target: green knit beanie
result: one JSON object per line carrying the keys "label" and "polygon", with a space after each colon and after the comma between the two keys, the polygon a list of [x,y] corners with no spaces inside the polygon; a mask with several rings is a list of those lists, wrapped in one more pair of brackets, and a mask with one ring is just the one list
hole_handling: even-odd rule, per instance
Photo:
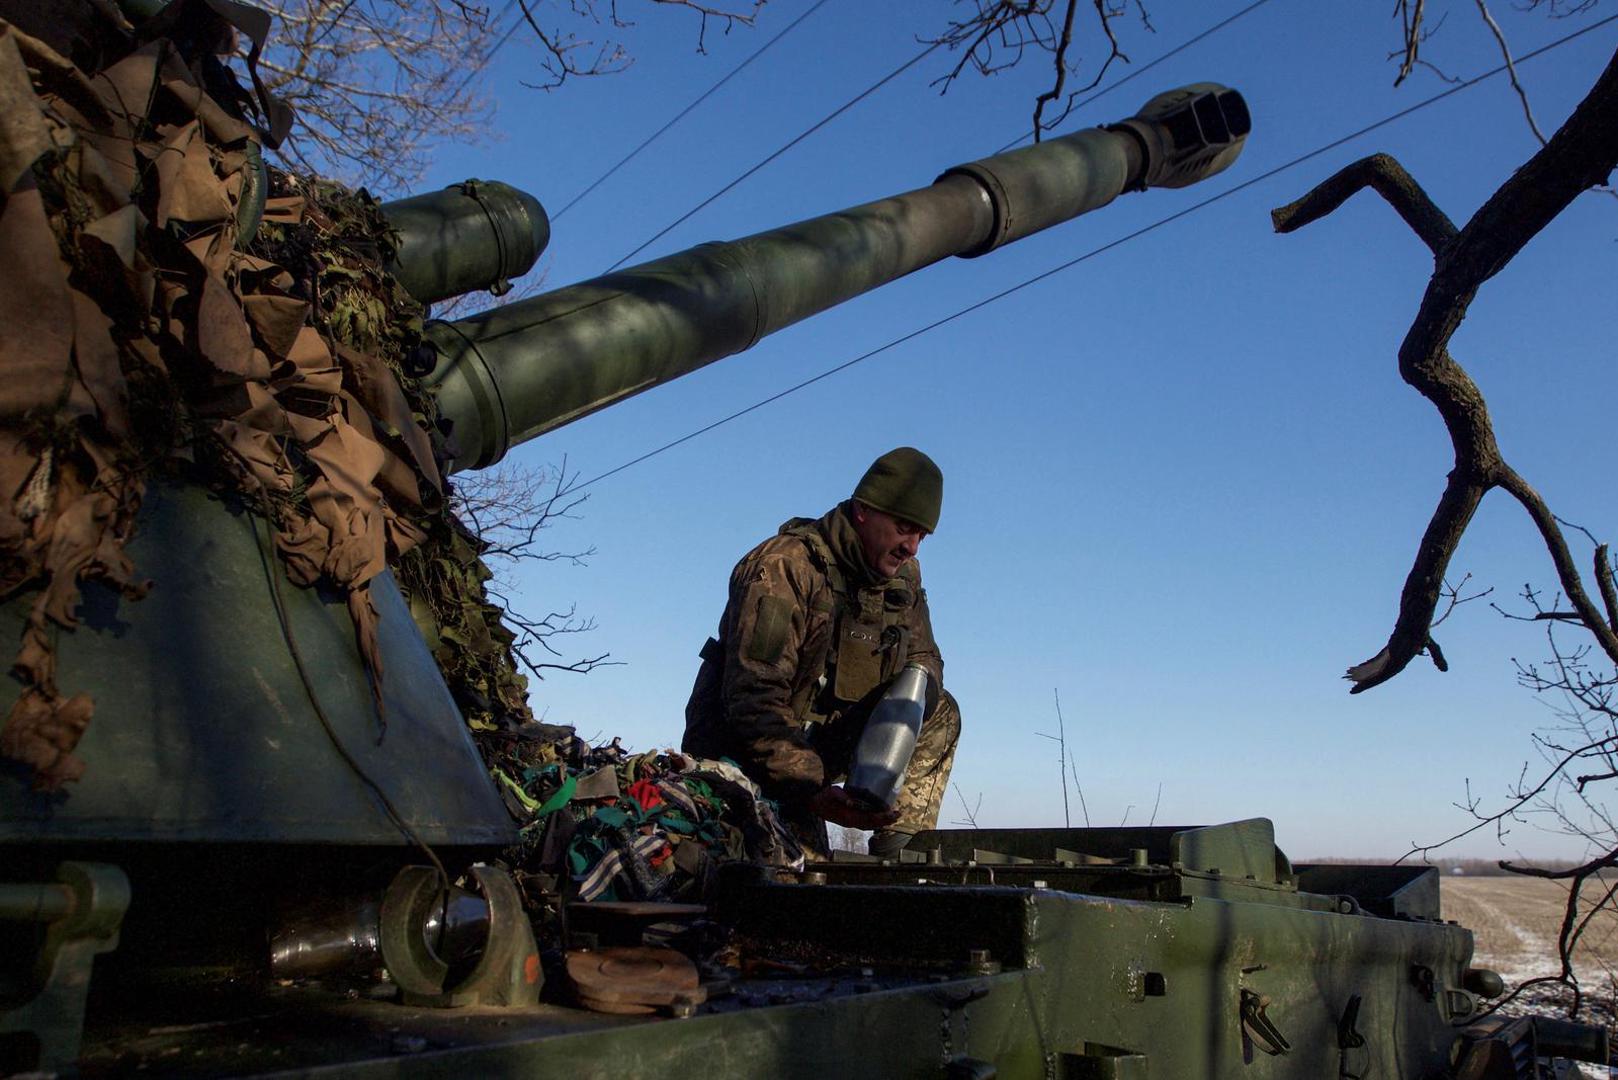
{"label": "green knit beanie", "polygon": [[921,525],[930,533],[936,530],[942,504],[943,484],[941,470],[927,455],[912,447],[900,447],[880,456],[864,474],[853,493],[855,499],[873,508]]}

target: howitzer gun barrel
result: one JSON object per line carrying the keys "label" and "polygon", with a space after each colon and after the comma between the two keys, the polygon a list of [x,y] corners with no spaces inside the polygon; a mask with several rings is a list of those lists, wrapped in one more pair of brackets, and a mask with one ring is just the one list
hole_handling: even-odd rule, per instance
{"label": "howitzer gun barrel", "polygon": [[1043,142],[948,170],[928,187],[726,243],[711,243],[461,320],[429,324],[428,335],[440,358],[430,377],[442,415],[451,420],[458,453],[452,468],[479,468],[499,460],[510,447],[753,345],[766,335],[952,255],[973,257],[1101,207],[1125,191],[1185,186],[1224,170],[1238,156],[1250,126],[1246,106],[1237,91],[1203,82],[1160,95],[1127,121]]}
{"label": "howitzer gun barrel", "polygon": [[483,287],[500,296],[510,288],[510,280],[529,271],[550,240],[550,224],[542,205],[532,196],[503,183],[470,179],[445,189],[384,204],[381,208],[397,235],[398,249],[389,267],[398,282],[420,302],[427,305]]}

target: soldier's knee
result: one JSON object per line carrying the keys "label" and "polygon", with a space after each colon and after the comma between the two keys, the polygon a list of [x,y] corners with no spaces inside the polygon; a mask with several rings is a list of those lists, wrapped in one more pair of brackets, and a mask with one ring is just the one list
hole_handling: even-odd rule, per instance
{"label": "soldier's knee", "polygon": [[947,777],[961,732],[961,722],[957,702],[945,691],[940,697],[938,704],[924,723],[918,737],[909,775],[914,779]]}
{"label": "soldier's knee", "polygon": [[961,729],[961,715],[957,701],[949,691],[945,690],[940,693],[937,704],[925,722],[924,728],[931,728],[935,736],[942,736],[945,743],[952,745],[959,736]]}

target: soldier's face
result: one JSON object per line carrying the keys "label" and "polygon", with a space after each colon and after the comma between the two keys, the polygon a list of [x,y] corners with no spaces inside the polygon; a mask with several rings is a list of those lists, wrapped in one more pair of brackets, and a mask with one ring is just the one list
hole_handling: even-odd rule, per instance
{"label": "soldier's face", "polygon": [[905,563],[916,556],[920,543],[928,534],[922,526],[856,502],[853,508],[853,522],[868,565],[882,577],[893,577]]}

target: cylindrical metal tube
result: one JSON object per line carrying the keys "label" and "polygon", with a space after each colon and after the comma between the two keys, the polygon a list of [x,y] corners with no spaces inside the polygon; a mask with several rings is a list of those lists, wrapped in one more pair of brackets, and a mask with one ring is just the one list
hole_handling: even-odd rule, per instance
{"label": "cylindrical metal tube", "polygon": [[1142,175],[1143,149],[1137,141],[1108,130],[1090,129],[950,169],[942,177],[969,176],[990,193],[995,210],[994,228],[975,247],[958,253],[972,258],[1108,204]]}
{"label": "cylindrical metal tube", "polygon": [[856,748],[845,789],[852,796],[871,805],[891,808],[897,800],[925,715],[929,675],[924,668],[913,664],[904,668],[872,710]]}
{"label": "cylindrical metal tube", "polygon": [[[303,978],[374,970],[382,964],[380,941],[380,898],[319,901],[284,917],[270,936],[270,972],[275,978]],[[449,897],[446,922],[444,906],[433,904],[425,921],[424,935],[446,963],[453,964],[479,954],[486,942],[489,924],[488,904],[483,898],[464,889],[453,888]]]}
{"label": "cylindrical metal tube", "polygon": [[1606,1065],[1609,1059],[1609,1038],[1606,1028],[1549,1017],[1533,1017],[1536,1051],[1541,1055],[1565,1057],[1575,1060]]}
{"label": "cylindrical metal tube", "polygon": [[445,189],[383,204],[382,212],[399,235],[399,249],[389,269],[411,295],[425,305],[478,289],[489,289],[498,295],[509,289],[509,280],[529,271],[551,237],[548,218],[540,202],[532,196],[501,182],[469,180]]}
{"label": "cylindrical metal tube", "polygon": [[441,357],[428,382],[436,389],[440,415],[451,421],[458,454],[451,469],[478,468],[499,460],[511,446],[756,344],[761,337],[951,255],[974,256],[1100,207],[1121,193],[1159,183],[1178,187],[1221,171],[1236,158],[1248,129],[1240,94],[1212,84],[1199,84],[1154,98],[1140,114],[1110,128],[1084,131],[951,169],[932,186],[728,243],[710,244],[454,322],[430,324],[426,335]]}
{"label": "cylindrical metal tube", "polygon": [[444,358],[429,380],[436,388],[440,414],[453,419],[458,468],[478,468],[499,460],[510,447],[646,389],[753,346],[761,337],[979,243],[993,229],[993,205],[981,186],[966,177],[952,177],[926,188],[727,243],[714,243],[453,322],[428,324],[428,337]]}
{"label": "cylindrical metal tube", "polygon": [[379,900],[370,899],[361,901],[345,900],[316,903],[285,918],[272,931],[270,939],[270,974],[276,978],[301,978],[375,967],[381,962],[378,939]]}
{"label": "cylindrical metal tube", "polygon": [[30,884],[0,884],[0,919],[22,921],[51,922],[59,920],[74,912],[76,904],[73,889],[67,884]]}

